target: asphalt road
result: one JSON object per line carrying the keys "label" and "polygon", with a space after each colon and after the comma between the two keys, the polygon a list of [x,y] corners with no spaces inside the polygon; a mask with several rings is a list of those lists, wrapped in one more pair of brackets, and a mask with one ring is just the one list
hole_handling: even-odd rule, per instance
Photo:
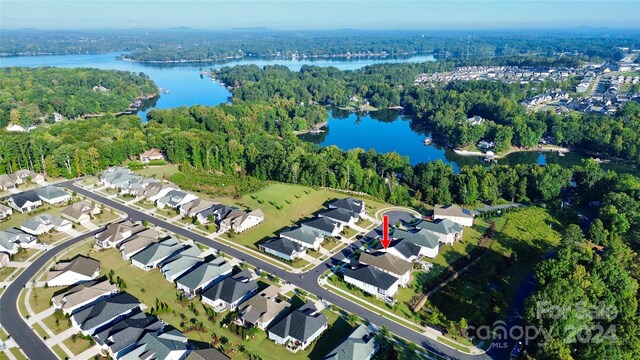
{"label": "asphalt road", "polygon": [[93,236],[103,229],[99,229],[67,241],[46,252],[39,257],[27,268],[5,289],[0,298],[0,322],[4,328],[21,348],[29,359],[47,360],[52,359],[56,360],[57,357],[44,342],[30,327],[23,319],[19,313],[17,302],[19,294],[23,289],[24,285],[28,283],[33,276],[37,273],[57,254],[74,244]]}
{"label": "asphalt road", "polygon": [[[470,355],[458,351],[433,340],[356,304],[321,287],[318,283],[318,277],[328,269],[350,254],[362,244],[358,241],[318,266],[302,274],[294,274],[283,270],[241,251],[192,232],[129,207],[74,185],[72,180],[60,184],[82,195],[128,214],[130,219],[136,221],[145,221],[235,257],[291,283],[316,296],[360,317],[377,326],[385,326],[394,334],[411,341],[434,353],[449,359],[490,359],[489,355]],[[37,260],[16,279],[8,290],[4,292],[1,301],[2,309],[0,322],[31,359],[42,359],[55,358],[51,352],[21,318],[16,307],[16,302],[20,289],[55,253],[57,247]],[[60,246],[66,247],[70,244],[75,243],[93,234],[91,233],[72,240]]]}

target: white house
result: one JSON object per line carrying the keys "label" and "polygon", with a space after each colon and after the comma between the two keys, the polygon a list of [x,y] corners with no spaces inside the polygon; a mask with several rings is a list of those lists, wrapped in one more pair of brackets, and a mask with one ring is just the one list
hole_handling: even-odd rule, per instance
{"label": "white house", "polygon": [[46,282],[48,286],[67,286],[89,281],[94,280],[98,277],[100,270],[100,262],[94,259],[78,255],[69,261],[57,263],[48,273]]}
{"label": "white house", "polygon": [[231,230],[236,233],[240,233],[245,231],[251,228],[256,226],[264,220],[264,215],[260,208],[247,213],[243,211],[237,210],[230,212],[225,218],[220,221],[219,225],[221,231],[225,232]]}
{"label": "white house", "polygon": [[11,196],[7,201],[7,205],[16,210],[22,213],[27,212],[34,210],[42,205],[42,201],[40,197],[32,190],[16,194]]}
{"label": "white house", "polygon": [[13,210],[9,207],[2,204],[0,204],[0,221],[1,221],[7,218],[13,214]]}
{"label": "white house", "polygon": [[111,296],[117,294],[119,290],[117,285],[111,283],[107,280],[95,281],[79,284],[64,292],[57,295],[52,298],[52,303],[55,309],[60,310],[65,314],[71,314],[96,302]]}
{"label": "white house", "polygon": [[374,254],[364,253],[361,254],[359,260],[360,264],[372,266],[399,279],[399,286],[405,287],[410,283],[411,277],[411,272],[413,267],[412,263],[387,252],[379,252]]}
{"label": "white house", "polygon": [[432,222],[428,221],[423,221],[416,225],[416,228],[423,229],[436,235],[441,243],[446,244],[452,244],[456,241],[462,238],[464,228],[461,224],[452,221],[447,218]]}
{"label": "white house", "polygon": [[20,248],[30,248],[37,243],[36,238],[33,236],[14,228],[10,228],[5,230],[0,230],[0,252],[7,253],[11,255],[16,254]]}
{"label": "white house", "polygon": [[331,237],[335,237],[339,235],[343,230],[344,226],[340,223],[323,217],[318,217],[311,220],[307,221],[301,223],[301,226],[313,230],[321,235]]}
{"label": "white house", "polygon": [[61,231],[67,231],[72,229],[72,224],[70,221],[54,216],[47,214],[41,214],[33,217],[24,222],[21,226],[21,230],[27,233],[38,236],[48,232],[52,230]]}
{"label": "white house", "polygon": [[[395,255],[412,262],[424,256],[431,258],[435,258],[438,254],[440,245],[438,236],[423,229],[416,231],[406,231],[399,229],[395,229],[392,235],[393,239],[400,240],[391,243],[393,244],[389,247],[389,252],[391,252]],[[410,257],[406,255],[410,253]],[[417,248],[417,255],[415,252]]]}
{"label": "white house", "polygon": [[56,186],[44,186],[46,187],[37,188],[33,190],[41,199],[43,201],[50,204],[57,204],[64,203],[68,202],[71,198],[71,194],[70,194]]}
{"label": "white house", "polygon": [[135,311],[139,310],[141,304],[136,298],[125,292],[113,296],[102,300],[73,314],[71,318],[73,326],[79,329],[83,335],[88,336],[95,334],[99,330],[107,326],[131,315]]}
{"label": "white house", "polygon": [[453,204],[447,205],[434,205],[434,219],[448,219],[454,222],[464,226],[472,227],[475,215],[472,211]]}
{"label": "white house", "polygon": [[306,248],[298,243],[284,237],[270,239],[258,245],[260,250],[264,252],[275,256],[283,259],[287,261],[292,261],[303,256],[306,252]]}
{"label": "white house", "polygon": [[257,293],[258,289],[258,285],[255,281],[251,279],[251,274],[248,270],[244,270],[232,277],[224,279],[202,293],[202,302],[207,305],[211,306],[216,312],[221,312],[227,309],[234,312],[238,305],[249,299]]}
{"label": "white house", "polygon": [[303,306],[287,316],[268,329],[269,339],[273,340],[276,344],[287,344],[291,349],[298,350],[302,350],[306,348],[328,328],[328,320],[325,315],[318,311],[313,302],[309,301]]}
{"label": "white house", "polygon": [[337,199],[328,204],[329,209],[333,209],[340,208],[354,213],[358,215],[358,216],[362,216],[366,214],[366,210],[365,201],[361,200],[351,197],[347,197],[349,198]]}
{"label": "white house", "polygon": [[296,228],[291,229],[284,231],[279,234],[281,238],[287,239],[305,248],[311,248],[317,251],[321,245],[324,239],[324,235],[321,234],[312,228],[310,227],[301,226]]}
{"label": "white house", "polygon": [[163,197],[156,200],[156,206],[159,208],[177,208],[182,205],[194,200],[198,198],[194,195],[181,190],[171,190]]}
{"label": "white house", "polygon": [[141,251],[130,257],[133,265],[148,272],[149,271],[171,256],[186,249],[185,245],[173,237],[171,237],[161,241],[150,245]]}
{"label": "white house", "polygon": [[351,211],[340,208],[334,208],[336,209],[331,209],[318,213],[318,216],[326,218],[342,224],[344,226],[352,226],[356,223],[359,218],[359,215]]}
{"label": "white house", "polygon": [[344,272],[344,281],[360,289],[365,292],[382,299],[391,298],[398,292],[399,283],[399,279],[380,270],[372,266],[363,266],[355,269],[347,268]]}

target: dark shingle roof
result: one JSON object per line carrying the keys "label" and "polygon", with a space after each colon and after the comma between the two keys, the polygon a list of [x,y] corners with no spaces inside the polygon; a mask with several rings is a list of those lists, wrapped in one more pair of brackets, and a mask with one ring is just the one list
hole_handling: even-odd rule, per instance
{"label": "dark shingle roof", "polygon": [[318,217],[311,220],[302,223],[302,225],[307,227],[324,231],[329,233],[333,232],[336,227],[336,223],[333,221],[326,218]]}
{"label": "dark shingle roof", "polygon": [[358,360],[366,358],[375,352],[375,338],[371,336],[366,326],[361,325],[354,330],[354,331],[323,358],[323,360]]}
{"label": "dark shingle roof", "polygon": [[352,269],[348,268],[344,271],[344,276],[352,278],[373,286],[380,289],[388,289],[399,280],[399,279],[380,270],[372,266],[364,266],[356,269]]}
{"label": "dark shingle roof", "polygon": [[304,306],[290,314],[267,330],[277,335],[282,338],[286,338],[289,336],[302,342],[306,341],[323,326],[327,324],[328,321],[325,315],[317,312],[312,302],[308,302]]}
{"label": "dark shingle roof", "polygon": [[445,218],[446,219],[437,220],[433,222],[427,221],[423,221],[416,225],[417,228],[423,229],[442,234],[450,234],[460,232],[465,228],[461,225],[450,220]]}
{"label": "dark shingle roof", "polygon": [[335,200],[328,205],[348,210],[358,214],[362,212],[365,206],[363,201],[351,197],[347,198]]}
{"label": "dark shingle roof", "polygon": [[35,191],[31,190],[27,191],[11,196],[11,198],[16,205],[21,208],[22,207],[28,202],[34,202],[41,201],[40,197],[37,195]]}
{"label": "dark shingle roof", "polygon": [[106,299],[80,311],[74,314],[73,317],[82,330],[91,329],[135,308],[140,305],[139,301],[131,295],[125,292]]}
{"label": "dark shingle roof", "polygon": [[350,222],[353,218],[357,217],[355,213],[349,210],[346,210],[342,208],[336,208],[334,209],[330,209],[317,214],[317,215],[337,220],[344,222]]}
{"label": "dark shingle roof", "polygon": [[230,304],[240,299],[247,294],[258,289],[258,286],[256,282],[252,280],[247,280],[250,278],[250,274],[244,272],[244,271],[231,278],[227,278],[213,286],[202,294],[203,297],[210,299],[214,301],[220,299]]}
{"label": "dark shingle roof", "polygon": [[163,324],[157,317],[148,315],[142,311],[138,311],[137,313],[130,317],[119,321],[109,327],[94,335],[97,343],[101,345],[107,345],[112,352],[117,352],[135,343],[139,340],[148,332],[155,332],[163,328]]}
{"label": "dark shingle roof", "polygon": [[273,238],[259,245],[265,248],[269,249],[291,256],[295,252],[299,252],[303,250],[303,247],[299,244],[288,239],[284,238]]}
{"label": "dark shingle roof", "polygon": [[472,211],[453,204],[446,205],[434,205],[434,214],[437,215],[446,216],[463,217],[472,218],[476,215]]}
{"label": "dark shingle roof", "polygon": [[226,360],[231,359],[227,355],[214,348],[209,348],[207,349],[203,349],[195,350],[191,351],[189,355],[184,360]]}

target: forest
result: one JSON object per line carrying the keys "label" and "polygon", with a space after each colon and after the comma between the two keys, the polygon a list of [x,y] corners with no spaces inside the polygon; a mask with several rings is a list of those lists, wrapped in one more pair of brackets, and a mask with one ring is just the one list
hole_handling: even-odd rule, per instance
{"label": "forest", "polygon": [[126,59],[148,62],[198,61],[223,61],[230,58],[262,57],[267,58],[372,56],[403,56],[420,53],[432,53],[440,58],[506,58],[527,55],[552,56],[558,54],[574,56],[584,60],[619,60],[623,55],[618,46],[640,48],[639,32],[632,30],[591,29],[578,29],[559,31],[539,31],[535,33],[520,31],[409,31],[376,31],[354,30],[319,31],[281,31],[269,29],[199,30],[187,28],[172,29],[149,29],[62,31],[12,30],[3,31],[3,41],[0,56],[22,56],[26,55],[125,52]]}
{"label": "forest", "polygon": [[[627,160],[636,164],[640,162],[640,135],[640,104],[629,100],[614,116],[573,112],[566,114],[558,114],[551,112],[529,112],[519,104],[522,100],[547,91],[558,89],[570,90],[571,80],[560,83],[549,81],[540,83],[514,84],[492,81],[476,81],[452,82],[442,87],[430,87],[412,84],[418,74],[450,70],[461,62],[440,61],[415,64],[383,64],[368,66],[358,70],[343,71],[329,67],[303,66],[299,72],[292,71],[283,66],[267,66],[263,68],[252,65],[221,68],[218,75],[222,81],[233,86],[233,101],[267,101],[284,98],[303,103],[317,103],[325,105],[346,105],[352,96],[368,100],[376,109],[400,105],[404,107],[404,114],[412,116],[414,125],[434,134],[441,142],[453,147],[465,147],[474,145],[480,140],[494,141],[498,152],[507,150],[514,146],[529,148],[537,146],[543,136],[551,136],[558,145],[581,148],[605,156]],[[488,120],[479,126],[469,125],[466,119],[477,114]],[[547,64],[542,59],[530,59],[534,64]]]}
{"label": "forest", "polygon": [[9,67],[0,69],[0,129],[10,124],[16,124],[26,127],[43,122],[51,123],[55,121],[53,113],[61,114],[64,118],[74,119],[84,115],[123,112],[137,97],[157,94],[157,87],[144,73],[137,74],[121,71],[76,68],[71,69],[48,67],[30,68]]}

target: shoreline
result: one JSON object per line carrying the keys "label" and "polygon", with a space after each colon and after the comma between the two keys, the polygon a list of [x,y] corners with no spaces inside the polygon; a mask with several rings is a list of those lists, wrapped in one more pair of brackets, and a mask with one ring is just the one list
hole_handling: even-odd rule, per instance
{"label": "shoreline", "polygon": [[305,130],[293,131],[293,134],[296,135],[301,135],[310,133],[313,129],[319,130],[325,127],[328,123],[328,121],[323,121],[325,122],[318,123],[312,126],[312,127]]}
{"label": "shoreline", "polygon": [[[493,158],[498,159],[505,157],[513,153],[524,152],[556,152],[564,154],[570,152],[570,149],[565,147],[555,146],[546,145],[532,148],[513,147],[507,151],[503,153],[494,155]],[[452,151],[458,155],[465,156],[488,157],[488,154],[478,151],[471,151],[457,148]]]}

